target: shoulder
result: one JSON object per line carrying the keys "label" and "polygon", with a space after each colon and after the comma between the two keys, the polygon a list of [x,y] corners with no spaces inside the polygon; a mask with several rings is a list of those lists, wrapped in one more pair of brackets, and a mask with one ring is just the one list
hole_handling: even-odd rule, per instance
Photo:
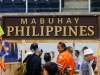
{"label": "shoulder", "polygon": [[83,58],[80,54],[78,58],[83,59]]}
{"label": "shoulder", "polygon": [[83,59],[81,66],[81,67],[85,67],[88,66],[88,62],[84,60]]}
{"label": "shoulder", "polygon": [[60,54],[59,53],[58,59],[61,59],[65,57],[64,52]]}
{"label": "shoulder", "polygon": [[34,54],[30,56],[33,58],[31,59],[38,61],[36,60],[40,60],[40,58]]}
{"label": "shoulder", "polygon": [[67,59],[67,55],[68,56],[70,57],[69,53],[65,51],[66,52],[61,52],[63,53],[59,54],[58,58],[59,60],[66,59]]}
{"label": "shoulder", "polygon": [[68,51],[65,51],[60,54],[62,56],[71,55]]}

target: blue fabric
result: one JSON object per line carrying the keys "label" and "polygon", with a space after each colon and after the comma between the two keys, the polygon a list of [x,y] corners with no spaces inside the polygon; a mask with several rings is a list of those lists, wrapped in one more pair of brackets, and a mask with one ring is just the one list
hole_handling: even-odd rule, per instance
{"label": "blue fabric", "polygon": [[35,53],[41,51],[41,48],[38,44],[38,48],[37,48],[35,52],[34,50]]}
{"label": "blue fabric", "polygon": [[82,61],[80,73],[83,73],[79,75],[91,75],[89,71],[89,65],[87,64],[91,63],[84,58],[84,60]]}
{"label": "blue fabric", "polygon": [[22,58],[21,56],[18,60],[18,63],[19,61],[21,66],[22,62]]}
{"label": "blue fabric", "polygon": [[3,46],[1,51],[0,49],[1,53],[0,51],[0,56],[2,56],[6,54],[5,49],[4,51],[4,47]]}
{"label": "blue fabric", "polygon": [[76,62],[76,66],[75,70],[78,70],[78,58],[74,55],[73,54],[74,59]]}

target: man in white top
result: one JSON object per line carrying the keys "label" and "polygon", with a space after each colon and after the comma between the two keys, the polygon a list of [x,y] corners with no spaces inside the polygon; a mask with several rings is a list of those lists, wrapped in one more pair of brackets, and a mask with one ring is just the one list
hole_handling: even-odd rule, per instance
{"label": "man in white top", "polygon": [[55,52],[51,51],[51,62],[56,62],[55,56]]}
{"label": "man in white top", "polygon": [[78,63],[81,63],[83,59],[83,58],[80,54],[79,50],[75,50],[75,55],[78,59]]}

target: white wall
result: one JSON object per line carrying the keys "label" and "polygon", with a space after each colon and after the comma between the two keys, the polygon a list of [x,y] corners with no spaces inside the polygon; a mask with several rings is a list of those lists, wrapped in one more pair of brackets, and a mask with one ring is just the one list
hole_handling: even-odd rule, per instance
{"label": "white wall", "polygon": [[[42,57],[43,57],[45,52],[49,52],[54,51],[56,54],[56,59],[58,55],[57,47],[57,43],[38,43],[41,47],[43,49],[43,53]],[[86,46],[93,49],[94,51],[94,55],[97,55],[98,49],[98,44],[96,43],[75,43],[75,49],[81,50],[84,46]],[[25,49],[28,51],[30,48],[31,43],[26,43],[25,45]],[[23,50],[22,49],[22,45],[20,44],[18,44],[18,50]],[[73,46],[73,44],[71,43],[66,43],[66,46]],[[20,51],[19,51],[18,56],[19,57],[21,56],[19,55]],[[44,60],[42,59],[43,64],[44,62]],[[55,61],[56,61],[56,60],[55,59]]]}

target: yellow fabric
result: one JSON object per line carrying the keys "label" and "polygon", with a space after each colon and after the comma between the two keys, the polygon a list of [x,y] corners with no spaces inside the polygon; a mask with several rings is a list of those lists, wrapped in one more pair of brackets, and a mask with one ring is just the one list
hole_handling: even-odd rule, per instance
{"label": "yellow fabric", "polygon": [[4,32],[1,26],[0,27],[0,35],[1,37],[4,33]]}
{"label": "yellow fabric", "polygon": [[98,52],[98,56],[100,56],[100,48],[99,46]]}
{"label": "yellow fabric", "polygon": [[27,71],[26,66],[27,63],[23,63],[18,69],[18,75],[26,75]]}

